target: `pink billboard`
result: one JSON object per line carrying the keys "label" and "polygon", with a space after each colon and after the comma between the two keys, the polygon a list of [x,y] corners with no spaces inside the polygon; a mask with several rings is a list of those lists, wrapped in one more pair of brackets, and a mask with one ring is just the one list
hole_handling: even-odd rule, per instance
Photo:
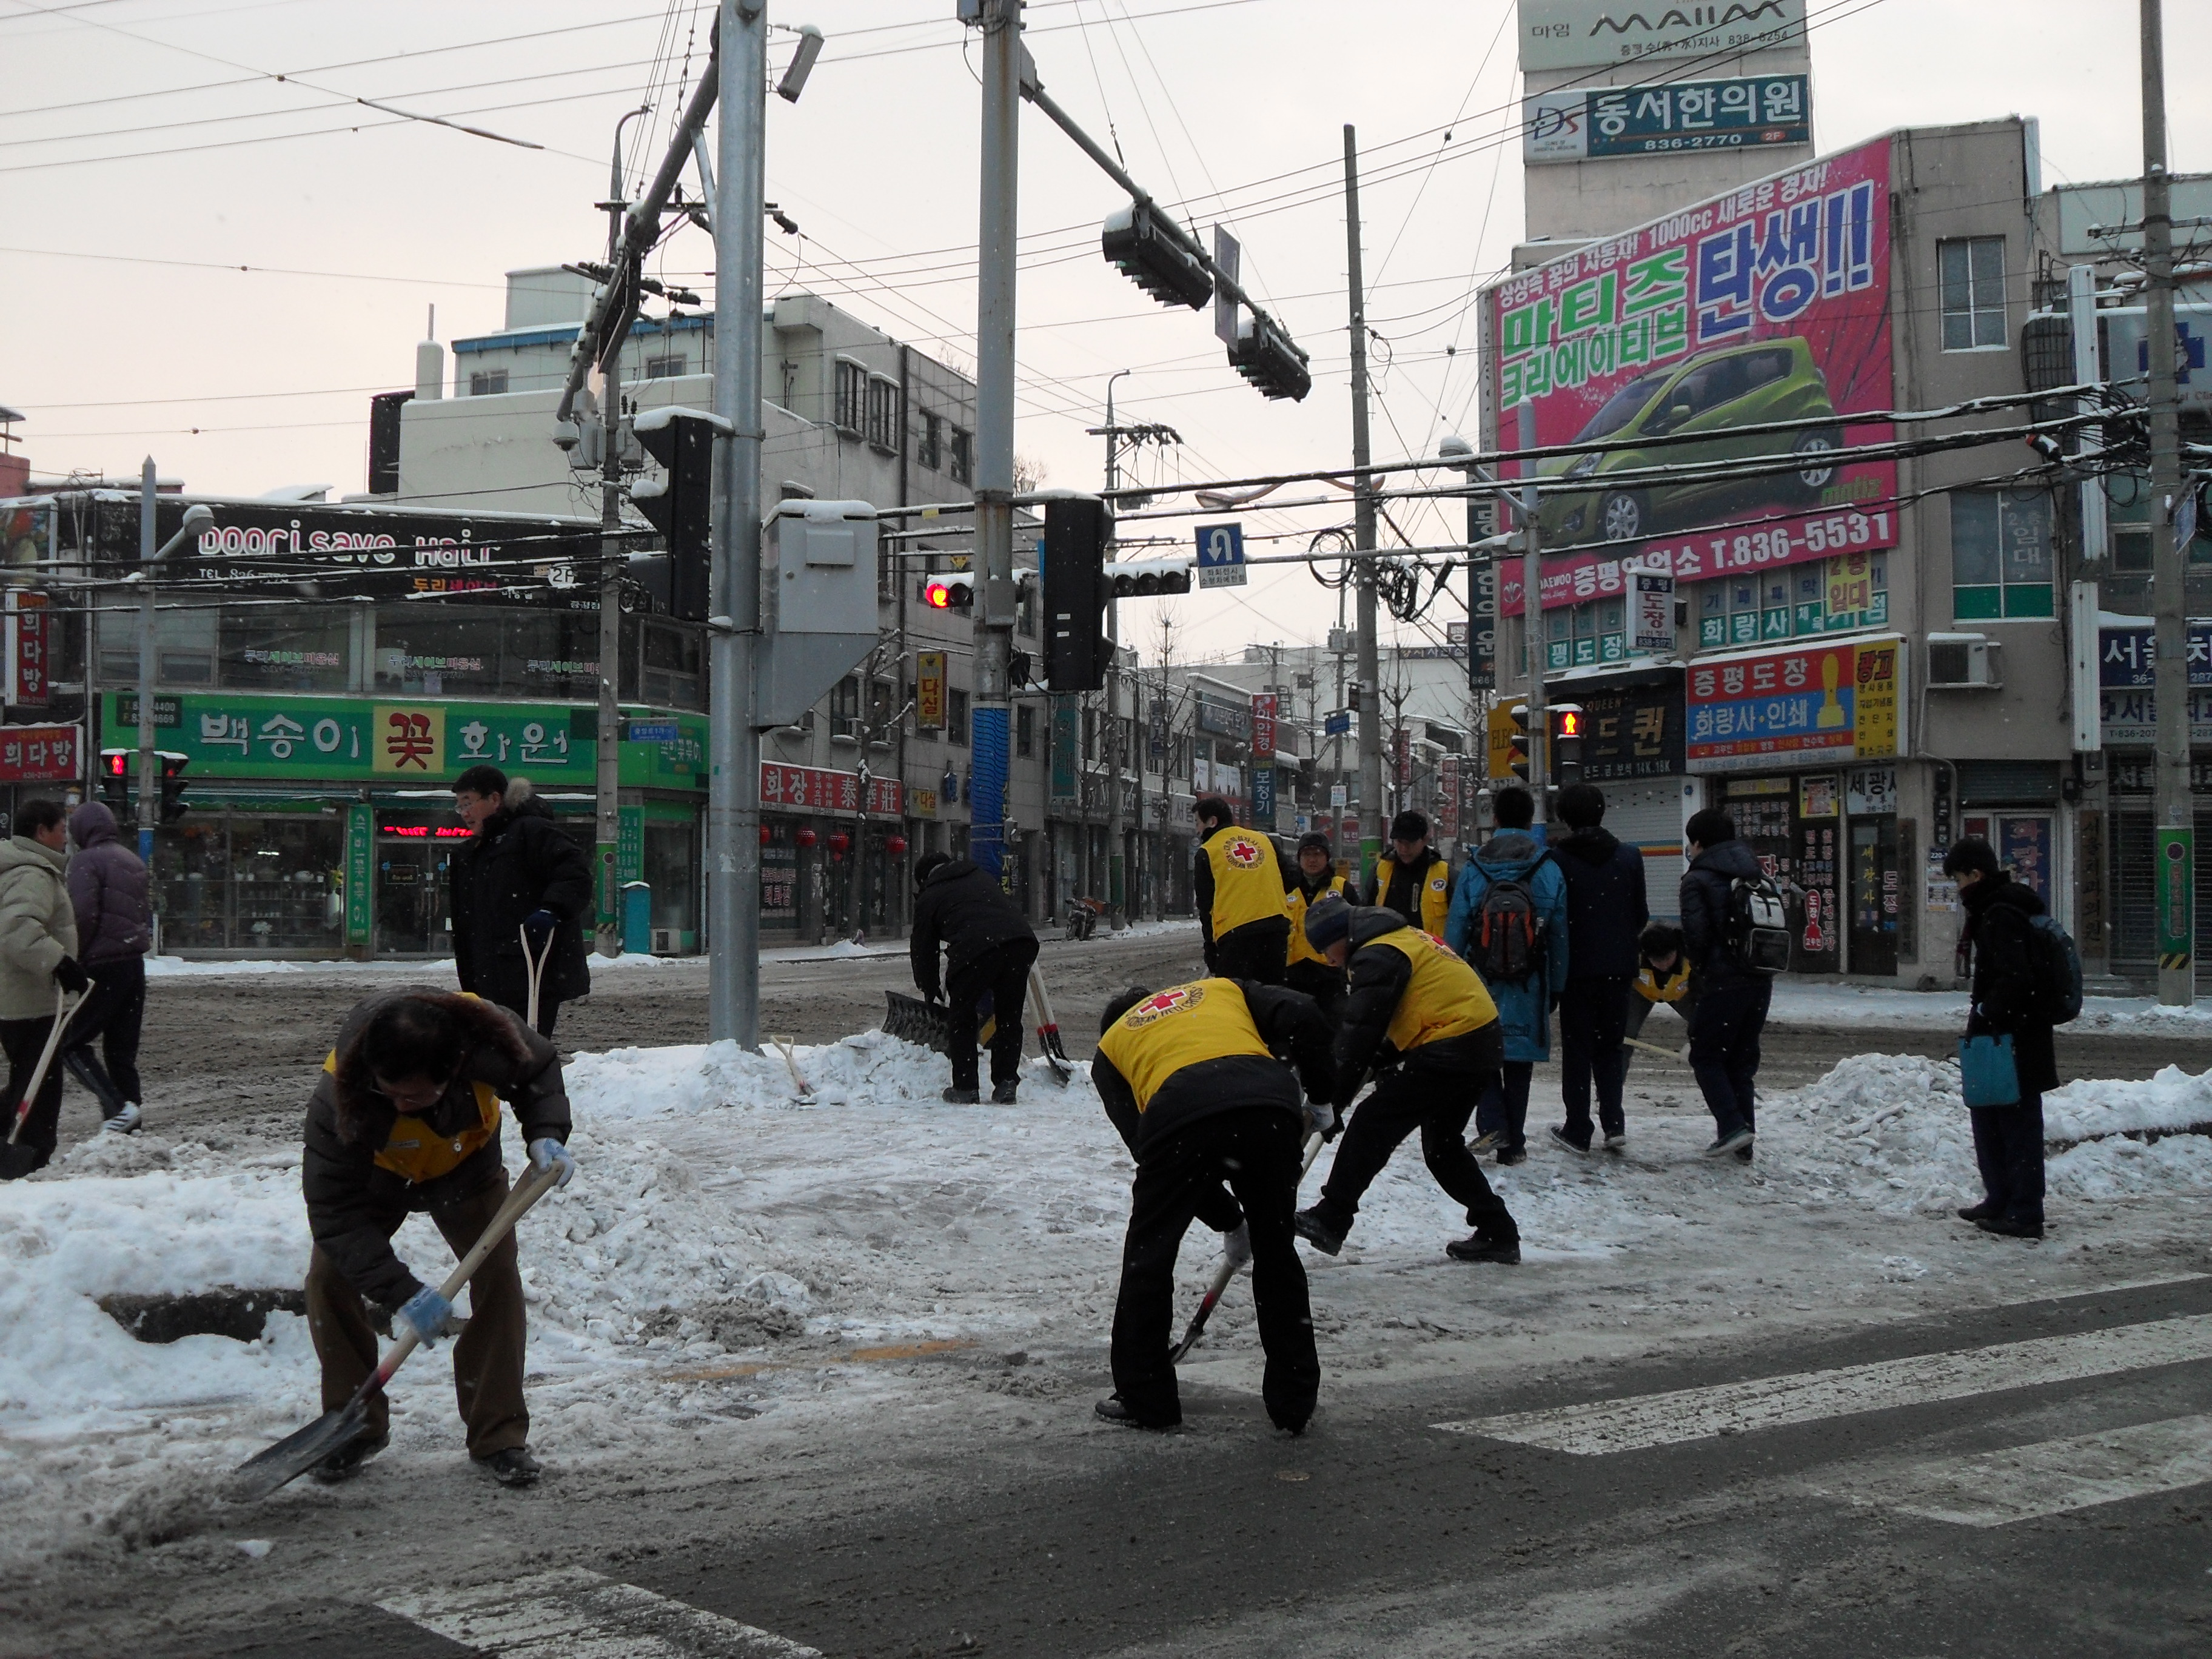
{"label": "pink billboard", "polygon": [[[1689,580],[1895,544],[1899,532],[1894,461],[1839,459],[1843,448],[1890,441],[1893,395],[1889,301],[1889,141],[1883,138],[1674,214],[1507,280],[1486,292],[1501,449],[1605,443],[1605,450],[1520,464],[1521,475],[1568,486],[1544,491],[1537,512],[1547,557],[1541,605],[1547,609],[1625,590],[1624,561]],[[1519,563],[1499,565],[1499,609],[1515,614],[1523,605]],[[1743,477],[1739,463],[1773,457],[1764,476]]]}

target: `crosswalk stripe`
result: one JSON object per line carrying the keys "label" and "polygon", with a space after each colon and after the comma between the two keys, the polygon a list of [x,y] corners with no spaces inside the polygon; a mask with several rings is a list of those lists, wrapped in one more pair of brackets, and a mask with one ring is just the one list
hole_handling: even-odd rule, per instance
{"label": "crosswalk stripe", "polygon": [[1823,1482],[1815,1489],[1935,1520],[1984,1528],[2212,1482],[2212,1416],[2197,1415],[1963,1456],[1918,1462]]}
{"label": "crosswalk stripe", "polygon": [[386,1610],[481,1653],[524,1659],[822,1659],[818,1650],[585,1570],[568,1568],[496,1583],[392,1598],[377,1604]]}
{"label": "crosswalk stripe", "polygon": [[1441,1431],[1475,1435],[1580,1455],[1617,1453],[1773,1427],[2212,1358],[2212,1315],[2197,1315],[2094,1331],[1826,1370],[1433,1425]]}

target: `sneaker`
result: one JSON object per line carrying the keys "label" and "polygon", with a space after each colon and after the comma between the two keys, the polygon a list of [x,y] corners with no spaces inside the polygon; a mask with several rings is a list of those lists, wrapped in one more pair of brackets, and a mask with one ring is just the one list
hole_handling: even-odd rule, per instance
{"label": "sneaker", "polygon": [[106,1132],[120,1135],[128,1135],[136,1133],[141,1126],[143,1120],[142,1108],[137,1103],[126,1103],[118,1111],[104,1119],[102,1127]]}
{"label": "sneaker", "polygon": [[1340,1253],[1346,1237],[1346,1230],[1333,1228],[1322,1216],[1317,1206],[1297,1212],[1294,1217],[1294,1232],[1325,1255],[1334,1256]]}
{"label": "sneaker", "polygon": [[1561,1126],[1551,1126],[1547,1132],[1552,1141],[1580,1156],[1587,1156],[1591,1149],[1588,1140],[1578,1142]]}
{"label": "sneaker", "polygon": [[1754,1161],[1755,1146],[1747,1145],[1737,1149],[1734,1156],[1740,1164],[1747,1165],[1752,1164]]}
{"label": "sneaker", "polygon": [[1096,1402],[1093,1413],[1099,1420],[1124,1426],[1157,1431],[1164,1431],[1179,1426],[1179,1422],[1161,1422],[1143,1418],[1133,1411],[1117,1396],[1109,1396]]}
{"label": "sneaker", "polygon": [[1498,1167],[1508,1167],[1520,1164],[1527,1162],[1528,1153],[1525,1145],[1500,1146],[1496,1153],[1494,1162]]}
{"label": "sneaker", "polygon": [[1477,1155],[1494,1151],[1502,1139],[1502,1132],[1493,1129],[1480,1132],[1467,1142],[1468,1151]]}
{"label": "sneaker", "polygon": [[1996,1206],[1986,1199],[1981,1202],[1972,1206],[1959,1208],[1955,1212],[1958,1218],[1963,1221],[1978,1224],[1986,1219],[1996,1218],[1998,1212]]}
{"label": "sneaker", "polygon": [[1491,1239],[1478,1231],[1464,1239],[1451,1241],[1446,1247],[1448,1255],[1455,1260],[1466,1262],[1516,1266],[1522,1261],[1519,1241],[1501,1242]]}
{"label": "sneaker", "polygon": [[1740,1128],[1727,1134],[1719,1136],[1704,1150],[1704,1156],[1710,1158],[1717,1158],[1747,1150],[1752,1146],[1754,1139],[1753,1132],[1747,1128]]}
{"label": "sneaker", "polygon": [[1627,1143],[1627,1138],[1624,1130],[1613,1130],[1605,1134],[1602,1144],[1606,1151],[1617,1152],[1624,1150]]}
{"label": "sneaker", "polygon": [[1017,1104],[1018,1079],[1010,1079],[994,1083],[992,1097],[994,1103],[1006,1105]]}
{"label": "sneaker", "polygon": [[1978,1218],[1974,1224],[1980,1231],[1995,1236],[2024,1239],[2042,1239],[2045,1231],[2042,1222],[2020,1223],[2001,1216],[1993,1215]]}
{"label": "sneaker", "polygon": [[543,1474],[542,1467],[526,1446],[506,1449],[477,1460],[477,1464],[503,1486],[520,1488],[536,1485]]}
{"label": "sneaker", "polygon": [[949,1103],[963,1104],[975,1104],[979,1103],[980,1097],[979,1089],[974,1087],[963,1088],[953,1086],[942,1091],[941,1099]]}
{"label": "sneaker", "polygon": [[325,1484],[335,1484],[349,1479],[357,1473],[363,1463],[386,1448],[389,1443],[388,1433],[372,1436],[363,1433],[327,1455],[310,1470],[313,1479]]}

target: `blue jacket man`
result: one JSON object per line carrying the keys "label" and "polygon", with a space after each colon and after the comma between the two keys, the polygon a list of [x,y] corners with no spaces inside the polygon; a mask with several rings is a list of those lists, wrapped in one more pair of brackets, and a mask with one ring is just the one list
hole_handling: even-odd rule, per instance
{"label": "blue jacket man", "polygon": [[1549,1014],[1565,986],[1569,970],[1566,884],[1554,858],[1533,834],[1534,801],[1527,789],[1511,787],[1499,791],[1494,801],[1498,832],[1464,863],[1447,921],[1446,943],[1479,967],[1478,934],[1483,903],[1493,884],[1511,881],[1528,885],[1540,927],[1540,958],[1536,969],[1521,981],[1485,981],[1497,1007],[1504,1039],[1504,1058],[1500,1086],[1486,1096],[1477,1112],[1474,1151],[1495,1150],[1499,1165],[1525,1161],[1525,1125],[1534,1064],[1549,1057]]}

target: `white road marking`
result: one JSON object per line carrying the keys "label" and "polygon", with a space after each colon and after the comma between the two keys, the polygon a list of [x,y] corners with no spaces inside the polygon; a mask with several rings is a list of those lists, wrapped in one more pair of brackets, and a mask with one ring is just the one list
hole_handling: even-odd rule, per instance
{"label": "white road marking", "polygon": [[1437,1430],[1476,1435],[1581,1455],[1613,1453],[2179,1363],[2212,1358],[2212,1315],[2197,1315],[2083,1333],[1821,1370],[1434,1425]]}
{"label": "white road marking", "polygon": [[2092,1434],[1851,1474],[1820,1489],[1931,1519],[1969,1526],[1987,1528],[2212,1482],[2212,1416],[2195,1415]]}
{"label": "white road marking", "polygon": [[822,1659],[818,1650],[585,1570],[570,1568],[490,1584],[398,1597],[377,1604],[387,1611],[483,1654],[527,1659]]}

